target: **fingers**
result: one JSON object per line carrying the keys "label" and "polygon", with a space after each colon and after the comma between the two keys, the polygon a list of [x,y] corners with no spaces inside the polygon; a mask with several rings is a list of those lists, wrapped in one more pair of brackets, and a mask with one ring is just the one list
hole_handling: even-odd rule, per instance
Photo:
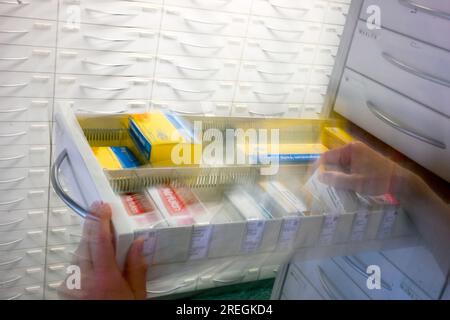
{"label": "fingers", "polygon": [[325,184],[330,185],[337,188],[351,190],[359,192],[362,187],[362,176],[355,174],[347,174],[342,172],[332,171],[321,171],[318,176],[319,181]]}
{"label": "fingers", "polygon": [[125,272],[125,278],[134,294],[135,299],[145,299],[147,295],[146,289],[147,273],[148,266],[145,258],[143,252],[144,239],[141,238],[134,241],[129,251],[127,258]]}
{"label": "fingers", "polygon": [[354,143],[351,143],[339,148],[333,149],[326,152],[321,156],[320,163],[323,165],[339,165],[343,167],[347,167],[351,165],[352,155],[353,149],[357,146],[358,142]]}

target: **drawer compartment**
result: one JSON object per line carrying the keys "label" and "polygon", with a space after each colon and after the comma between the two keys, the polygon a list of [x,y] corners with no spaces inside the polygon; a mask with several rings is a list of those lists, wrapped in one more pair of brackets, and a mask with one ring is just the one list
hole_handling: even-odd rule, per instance
{"label": "drawer compartment", "polygon": [[34,248],[45,247],[46,243],[46,229],[33,229],[31,230],[20,230],[16,231],[0,232],[0,251],[5,251],[9,252],[13,250],[26,249],[30,249]]}
{"label": "drawer compartment", "polygon": [[35,1],[26,1],[20,3],[16,3],[13,1],[3,1],[0,5],[0,15],[27,18],[45,19],[52,20],[56,20],[58,4],[58,0],[39,0]]}
{"label": "drawer compartment", "polygon": [[41,283],[37,282],[35,285],[23,286],[14,287],[10,288],[0,289],[0,299],[3,300],[42,300],[44,296],[43,289]]}
{"label": "drawer compartment", "polygon": [[410,99],[372,81],[359,74],[347,69],[344,74],[341,82],[341,86],[335,106],[335,110],[350,120],[385,142],[389,144],[420,164],[444,178],[450,181],[450,155],[449,151],[450,141],[450,119],[445,117]]}
{"label": "drawer compartment", "polygon": [[4,271],[0,272],[0,289],[19,286],[30,285],[38,283],[42,283],[44,279],[44,270],[42,266],[38,266],[34,267]]}

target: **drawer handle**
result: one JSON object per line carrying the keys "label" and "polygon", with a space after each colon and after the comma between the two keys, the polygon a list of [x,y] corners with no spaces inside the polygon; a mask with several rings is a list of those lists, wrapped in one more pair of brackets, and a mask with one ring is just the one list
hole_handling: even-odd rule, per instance
{"label": "drawer handle", "polygon": [[261,50],[264,52],[271,54],[275,54],[292,55],[296,55],[300,52],[296,51],[285,51],[273,50],[265,48],[258,44]]}
{"label": "drawer handle", "polygon": [[290,33],[294,34],[303,35],[305,31],[303,30],[290,30],[279,28],[278,28],[268,25],[263,21],[262,24],[269,30],[279,32]]}
{"label": "drawer handle", "polygon": [[0,224],[0,227],[12,225],[17,224],[24,221],[26,219],[24,218],[20,218],[18,219],[17,219],[13,221],[5,223]]}
{"label": "drawer handle", "polygon": [[225,26],[229,24],[225,22],[217,22],[207,21],[199,19],[189,18],[185,17],[184,20],[188,22],[191,22],[196,23],[210,25],[223,26]]}
{"label": "drawer handle", "polygon": [[409,0],[399,0],[400,4],[413,9],[426,13],[430,15],[445,19],[450,20],[450,13],[437,9],[428,7],[424,5],[413,2],[415,1]]}
{"label": "drawer handle", "polygon": [[21,198],[20,198],[13,200],[5,202],[1,202],[0,204],[1,206],[5,205],[9,205],[18,203],[23,201],[26,199],[23,197]]}
{"label": "drawer handle", "polygon": [[284,112],[276,112],[270,113],[272,112],[265,113],[253,111],[249,110],[248,113],[255,116],[268,116],[273,117],[282,116],[286,113]]}
{"label": "drawer handle", "polygon": [[2,262],[0,262],[0,266],[3,266],[13,264],[17,262],[20,262],[25,257],[16,257],[18,258],[14,258],[8,261]]}
{"label": "drawer handle", "polygon": [[4,184],[13,183],[25,180],[26,178],[26,176],[21,177],[7,180],[2,180],[1,179],[0,184]]}
{"label": "drawer handle", "polygon": [[212,49],[216,50],[221,49],[225,46],[212,46],[197,44],[193,44],[188,42],[180,41],[179,43],[184,46],[188,46],[193,47],[204,49]]}
{"label": "drawer handle", "polygon": [[2,282],[0,282],[0,287],[7,284],[11,283],[16,282],[23,278],[22,276],[17,276],[13,278]]}
{"label": "drawer handle", "polygon": [[258,73],[271,75],[278,76],[291,76],[295,73],[293,72],[272,72],[264,71],[262,70],[258,69],[256,70]]}
{"label": "drawer handle", "polygon": [[[358,273],[364,278],[367,278],[368,274],[364,271],[368,268],[363,263],[356,258],[344,257],[344,261],[353,269]],[[381,286],[385,289],[389,291],[392,291],[392,287],[382,279],[381,280]],[[354,259],[355,260],[357,261],[355,263]]]}
{"label": "drawer handle", "polygon": [[113,110],[103,111],[99,111],[88,109],[82,108],[78,108],[77,110],[78,112],[82,112],[96,114],[120,114],[124,113],[128,111],[127,109]]}
{"label": "drawer handle", "polygon": [[[323,288],[329,297],[334,300],[346,300],[345,297],[340,290],[338,290],[335,286],[330,280],[326,274],[320,266],[318,266],[319,276],[320,282]],[[334,294],[335,291],[338,295]],[[331,289],[332,286],[334,290]]]}
{"label": "drawer handle", "polygon": [[55,192],[64,203],[76,213],[80,216],[85,219],[89,219],[98,221],[98,218],[90,214],[88,210],[85,209],[70,197],[64,190],[61,184],[59,177],[60,168],[65,159],[69,160],[67,150],[64,149],[58,156],[51,168],[51,181],[53,188]]}
{"label": "drawer handle", "polygon": [[177,290],[184,287],[188,286],[188,283],[184,283],[179,285],[178,285],[172,288],[165,290],[147,290],[147,293],[154,294],[160,294],[169,293]]}
{"label": "drawer handle", "polygon": [[246,274],[246,273],[243,274],[233,279],[216,279],[218,278],[213,279],[213,282],[220,283],[224,283],[224,284],[228,283],[239,282],[243,280],[245,278]]}
{"label": "drawer handle", "polygon": [[254,94],[257,95],[275,96],[285,96],[289,95],[289,92],[273,93],[268,93],[257,91],[253,91]]}
{"label": "drawer handle", "polygon": [[0,87],[24,87],[28,85],[30,83],[26,82],[28,83],[24,83],[8,84],[4,84],[0,85]]}
{"label": "drawer handle", "polygon": [[269,4],[273,7],[280,9],[294,10],[299,11],[305,12],[305,13],[309,11],[311,9],[296,7],[291,7],[278,4],[274,3],[270,0],[268,0]]}
{"label": "drawer handle", "polygon": [[215,90],[194,90],[178,88],[174,86],[169,83],[164,83],[160,82],[160,84],[164,84],[170,87],[172,90],[180,92],[198,94],[210,94],[215,92]]}
{"label": "drawer handle", "polygon": [[23,2],[19,0],[15,1],[10,1],[2,0],[1,2],[0,0],[0,4],[16,5],[21,6],[28,5],[31,3],[27,2]]}
{"label": "drawer handle", "polygon": [[15,133],[4,134],[0,134],[0,138],[5,138],[14,137],[26,135],[28,133],[25,131],[21,132]]}
{"label": "drawer handle", "polygon": [[24,34],[30,32],[27,30],[0,30],[0,33],[11,33],[20,34]]}
{"label": "drawer handle", "polygon": [[205,114],[203,112],[193,111],[178,110],[174,109],[169,109],[172,111],[178,114],[189,115],[201,115]]}
{"label": "drawer handle", "polygon": [[20,156],[16,156],[4,158],[0,158],[0,161],[7,161],[16,160],[20,159],[25,158],[25,155],[18,155]]}
{"label": "drawer handle", "polygon": [[100,66],[105,67],[109,67],[113,68],[124,67],[132,66],[132,64],[122,64],[118,63],[114,64],[107,63],[103,63],[91,61],[87,59],[82,60],[83,63],[88,64]]}
{"label": "drawer handle", "polygon": [[16,300],[23,296],[23,293],[19,293],[11,297],[4,299],[7,300]]}
{"label": "drawer handle", "polygon": [[0,247],[7,246],[9,246],[20,242],[24,240],[24,238],[22,238],[20,239],[14,240],[9,242],[1,243],[0,242]]}
{"label": "drawer handle", "polygon": [[127,87],[115,87],[117,88],[111,87],[99,87],[85,84],[81,84],[80,87],[87,89],[89,89],[101,91],[124,91],[130,89]]}
{"label": "drawer handle", "polygon": [[27,60],[30,58],[28,57],[0,57],[0,60],[13,61],[22,61]]}
{"label": "drawer handle", "polygon": [[0,110],[0,113],[17,113],[21,112],[26,111],[29,109],[27,108],[19,108],[15,109],[10,109],[4,110]]}
{"label": "drawer handle", "polygon": [[395,66],[401,69],[419,77],[433,82],[442,85],[449,87],[450,87],[450,81],[441,78],[428,73],[417,68],[409,65],[395,58],[389,54],[385,52],[382,53],[383,58]]}
{"label": "drawer handle", "polygon": [[412,129],[406,128],[396,121],[392,119],[388,116],[384,114],[379,110],[377,106],[370,101],[367,101],[366,104],[370,111],[378,118],[390,126],[407,135],[416,139],[444,150],[446,149],[446,144],[433,138],[425,136],[414,131]]}
{"label": "drawer handle", "polygon": [[93,8],[85,8],[85,11],[89,12],[98,13],[106,15],[117,16],[137,16],[138,14],[139,13],[123,12],[113,11],[109,11]]}
{"label": "drawer handle", "polygon": [[103,41],[116,42],[128,42],[135,41],[132,39],[127,39],[113,38],[103,37],[92,35],[84,35],[85,39],[86,38]]}

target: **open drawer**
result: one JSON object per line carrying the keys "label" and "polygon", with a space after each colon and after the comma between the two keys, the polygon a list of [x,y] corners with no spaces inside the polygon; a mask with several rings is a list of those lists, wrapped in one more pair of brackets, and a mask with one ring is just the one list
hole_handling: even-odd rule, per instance
{"label": "open drawer", "polygon": [[[92,202],[100,200],[111,204],[113,212],[112,217],[116,240],[117,260],[119,265],[123,265],[128,248],[134,239],[141,236],[146,238],[144,250],[151,264],[164,266],[202,260],[220,260],[230,258],[258,256],[258,267],[265,265],[273,269],[284,261],[272,261],[270,257],[277,251],[277,258],[284,251],[287,260],[291,251],[298,248],[319,249],[327,255],[333,255],[333,245],[344,245],[357,241],[359,250],[364,250],[365,241],[369,242],[371,250],[375,247],[381,249],[389,238],[416,238],[415,229],[400,208],[391,206],[365,207],[340,214],[312,209],[294,216],[274,215],[267,219],[244,219],[242,213],[243,209],[229,201],[226,195],[236,188],[242,188],[252,195],[259,191],[256,203],[267,196],[257,188],[258,182],[275,180],[281,182],[297,197],[303,197],[302,186],[310,175],[311,163],[280,164],[275,175],[262,175],[264,166],[259,164],[197,167],[162,167],[154,168],[146,166],[133,169],[113,170],[103,170],[92,151],[91,146],[108,145],[122,145],[127,143],[122,126],[128,115],[100,115],[74,114],[72,108],[62,105],[56,109],[56,160],[52,170],[52,182],[56,192],[67,205],[80,215],[86,217],[88,208]],[[180,226],[140,227],[131,219],[118,194],[137,191],[157,185],[165,185],[170,183],[186,186],[193,189],[208,212],[214,212],[213,216],[226,215],[228,219],[211,220],[207,223],[203,223]],[[325,120],[258,118],[185,117],[202,121],[205,128],[213,128],[223,131],[236,128],[279,129],[280,143],[291,143],[323,145],[329,143],[329,139],[325,141],[322,132],[325,126],[336,126],[336,122]],[[365,224],[362,236],[354,237],[356,231],[361,232],[361,223]],[[62,189],[60,178],[62,178],[70,196]],[[370,217],[364,216],[365,211]]]}

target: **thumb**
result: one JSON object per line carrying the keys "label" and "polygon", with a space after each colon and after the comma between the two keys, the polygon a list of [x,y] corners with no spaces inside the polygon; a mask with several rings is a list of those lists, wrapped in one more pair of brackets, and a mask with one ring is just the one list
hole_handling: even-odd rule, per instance
{"label": "thumb", "polygon": [[341,189],[353,190],[359,192],[362,186],[362,177],[358,175],[352,174],[347,174],[342,172],[330,171],[326,171],[324,172],[320,172],[318,176],[318,180],[325,184]]}
{"label": "thumb", "polygon": [[146,288],[147,274],[148,264],[143,254],[144,238],[139,238],[133,242],[128,254],[126,263],[125,272],[124,276],[128,283],[136,299],[145,299],[147,296]]}

